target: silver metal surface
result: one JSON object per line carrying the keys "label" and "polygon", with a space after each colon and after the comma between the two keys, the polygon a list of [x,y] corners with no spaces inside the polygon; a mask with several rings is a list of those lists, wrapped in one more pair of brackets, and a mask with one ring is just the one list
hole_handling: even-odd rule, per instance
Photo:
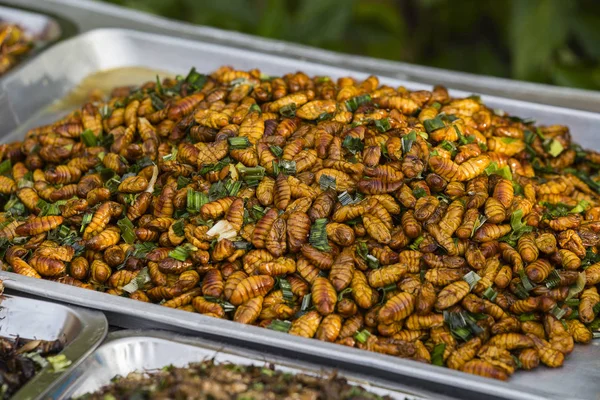
{"label": "silver metal surface", "polygon": [[[75,369],[56,383],[48,393],[49,397],[58,400],[76,397],[93,392],[106,385],[116,376],[126,376],[132,372],[141,372],[160,369],[166,366],[184,367],[190,363],[213,359],[218,363],[232,363],[240,365],[248,365],[265,366],[272,363],[279,370],[286,372],[307,374],[321,376],[328,376],[335,370],[323,368],[318,364],[296,360],[249,350],[242,347],[226,345],[222,343],[194,338],[158,331],[120,331],[109,335],[106,342]],[[372,392],[381,395],[386,395],[398,400],[451,399],[448,397],[419,392],[394,382],[385,382],[375,376],[350,374],[340,369],[336,369],[337,374],[346,378],[351,384],[359,385]]]}
{"label": "silver metal surface", "polygon": [[145,13],[97,1],[85,0],[0,0],[0,3],[12,4],[62,16],[77,24],[79,32],[84,32],[99,28],[127,28],[185,38],[201,40],[224,45],[302,60],[317,62],[332,66],[392,77],[405,80],[435,84],[440,84],[473,93],[489,94],[542,103],[600,112],[600,92],[519,81],[447,70],[405,63],[338,53],[306,46],[252,36],[245,34],[176,21]]}
{"label": "silver metal surface", "polygon": [[65,372],[55,373],[50,365],[45,367],[15,394],[12,400],[46,398],[49,387],[59,378],[68,373],[73,369],[100,344],[106,335],[108,327],[107,321],[103,314],[98,312],[69,307],[53,303],[18,296],[6,295],[0,301],[0,337],[12,338],[19,337],[30,339],[51,340],[61,340],[66,344],[62,352],[73,363]]}
{"label": "silver metal surface", "polygon": [[[212,71],[222,65],[232,65],[238,68],[259,68],[265,73],[275,75],[301,70],[309,74],[338,76],[351,75],[359,79],[367,77],[368,73],[361,72],[346,68],[333,67],[309,61],[239,49],[218,44],[187,40],[121,29],[98,29],[61,42],[39,55],[35,61],[23,66],[20,70],[0,82],[0,135],[14,134],[1,138],[6,141],[20,138],[27,129],[55,120],[60,111],[48,106],[68,93],[87,76],[96,72],[114,68],[143,66],[155,70],[184,74],[193,66],[204,72]],[[484,95],[482,99],[486,104],[523,117],[531,117],[545,124],[561,124],[570,126],[573,136],[585,147],[598,147],[596,133],[600,124],[600,114]],[[380,82],[391,85],[403,85],[413,89],[430,89],[431,85],[412,82],[381,76]],[[451,90],[451,94],[458,96],[470,95],[468,91]]]}
{"label": "silver metal surface", "polygon": [[[411,361],[296,337],[251,326],[247,326],[172,309],[41,280],[1,272],[0,277],[8,277],[4,284],[9,288],[42,297],[105,311],[112,325],[131,328],[163,328],[196,334],[234,344],[243,344],[249,348],[296,357],[302,357],[329,367],[336,367],[340,362],[357,373],[366,368],[371,375],[394,379],[419,389],[425,389],[438,393],[459,393],[461,398],[480,398],[484,393],[489,399],[595,398],[600,389],[600,353],[597,346],[579,347],[561,370],[538,369],[534,372],[519,374],[508,383],[498,382]],[[265,53],[237,49],[217,44],[193,41],[118,29],[101,29],[62,42],[45,52],[0,84],[0,95],[5,94],[6,106],[0,106],[0,127],[12,133],[1,140],[8,141],[20,138],[28,128],[53,121],[63,110],[48,105],[64,96],[89,74],[112,68],[143,66],[153,69],[183,74],[193,65],[201,71],[211,71],[224,64],[247,69],[257,67],[269,74],[281,74],[302,69],[309,74],[338,76],[351,75],[361,79],[369,74]],[[561,123],[570,126],[575,140],[587,147],[599,149],[595,132],[600,123],[600,114],[542,105],[484,95],[483,100],[492,106],[523,117],[532,117],[545,124]],[[382,84],[404,85],[413,89],[428,88],[427,85],[381,77]],[[566,381],[581,389],[576,392],[572,391]],[[452,91],[455,96],[466,95],[459,91]],[[584,368],[591,363],[593,368]]]}
{"label": "silver metal surface", "polygon": [[34,48],[24,57],[20,61],[17,65],[10,70],[7,74],[0,76],[0,79],[18,69],[18,67],[32,58],[40,51],[47,47],[52,43],[56,41],[61,37],[63,32],[61,26],[56,19],[48,15],[16,8],[4,6],[0,5],[0,23],[9,23],[16,24],[23,28],[27,34],[31,35],[34,42]]}
{"label": "silver metal surface", "polygon": [[237,347],[266,354],[272,354],[329,368],[340,369],[353,374],[362,374],[414,388],[414,391],[436,393],[436,397],[443,395],[464,399],[487,399],[534,400],[551,399],[596,400],[600,392],[600,343],[596,342],[587,346],[577,345],[573,353],[568,356],[563,367],[558,369],[550,369],[542,366],[533,371],[518,371],[507,383],[467,374],[449,369],[311,339],[302,338],[258,327],[246,325],[129,299],[4,272],[0,272],[0,278],[10,290],[104,311],[111,325],[134,329],[167,329],[182,334],[193,334],[200,338],[222,343],[224,348]]}

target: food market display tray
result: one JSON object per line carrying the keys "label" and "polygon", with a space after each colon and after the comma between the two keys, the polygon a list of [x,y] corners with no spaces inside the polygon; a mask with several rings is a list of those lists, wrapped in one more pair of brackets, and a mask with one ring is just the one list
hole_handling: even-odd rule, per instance
{"label": "food market display tray", "polygon": [[61,354],[73,363],[63,372],[54,372],[51,365],[47,365],[13,396],[12,400],[47,398],[50,386],[58,379],[68,374],[103,341],[106,335],[108,328],[107,320],[102,313],[29,298],[5,294],[0,300],[0,337],[12,339],[18,337],[51,341],[59,339],[64,343],[64,348]]}
{"label": "food market display tray", "polygon": [[[597,343],[578,347],[567,359],[563,368],[552,370],[541,367],[532,372],[519,372],[507,382],[500,382],[430,365],[290,335],[137,301],[5,272],[0,272],[7,288],[43,298],[104,311],[112,325],[129,328],[164,328],[258,351],[306,360],[330,368],[342,368],[352,373],[364,373],[414,388],[466,399],[535,399],[595,399],[600,391],[600,347]],[[22,138],[29,128],[53,121],[80,103],[74,102],[55,102],[70,92],[89,75],[112,69],[141,67],[173,74],[185,74],[193,65],[201,72],[209,72],[224,64],[243,69],[260,68],[264,73],[274,75],[301,70],[310,75],[353,76],[359,79],[367,77],[367,73],[281,56],[236,48],[213,43],[201,42],[120,29],[99,29],[59,43],[43,53],[0,84],[0,140],[6,142]],[[600,122],[600,114],[483,95],[482,100],[491,106],[519,116],[533,118],[543,124],[562,124],[570,126],[574,140],[585,147],[599,149],[596,132]],[[380,76],[381,83],[396,86],[403,85],[413,89],[430,89],[429,85]],[[451,89],[451,95],[463,96],[471,94]],[[149,78],[135,75],[131,77],[141,83]]]}
{"label": "food market display tray", "polygon": [[33,49],[24,57],[9,71],[4,75],[0,75],[0,80],[17,70],[22,65],[38,53],[65,36],[66,32],[63,22],[52,16],[45,14],[23,9],[5,6],[0,3],[0,24],[5,23],[16,24],[23,28],[26,33],[32,36],[34,44]]}
{"label": "food market display tray", "polygon": [[[167,366],[184,367],[190,363],[213,359],[216,363],[263,366],[274,365],[277,370],[293,373],[302,373],[319,376],[328,377],[333,373],[345,378],[353,385],[358,385],[375,394],[388,396],[397,400],[424,400],[431,397],[431,393],[418,393],[411,389],[391,382],[384,382],[375,376],[346,374],[343,370],[324,369],[318,364],[300,361],[249,350],[242,347],[225,345],[221,343],[177,335],[162,331],[138,331],[129,330],[111,333],[105,342],[99,347],[76,368],[55,383],[48,393],[49,398],[59,400],[78,397],[95,391],[107,384],[116,376],[126,376],[130,373],[157,370]],[[447,397],[440,397],[436,395],[436,399],[450,399]]]}

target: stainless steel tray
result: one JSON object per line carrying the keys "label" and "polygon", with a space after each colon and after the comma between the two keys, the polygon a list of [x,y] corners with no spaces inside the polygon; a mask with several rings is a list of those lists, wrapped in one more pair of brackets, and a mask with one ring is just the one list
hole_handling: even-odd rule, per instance
{"label": "stainless steel tray", "polygon": [[[517,374],[509,383],[498,382],[428,365],[307,339],[297,338],[284,334],[207,317],[59,284],[0,272],[0,277],[9,277],[5,284],[9,288],[42,297],[105,311],[112,325],[131,328],[163,328],[196,334],[255,349],[313,361],[332,368],[342,363],[346,369],[360,372],[367,369],[371,375],[402,381],[416,388],[426,389],[438,393],[451,393],[462,398],[480,398],[484,395],[491,399],[595,398],[600,389],[600,348],[596,346],[578,347],[562,370],[538,369],[534,372]],[[259,67],[267,74],[280,74],[301,69],[310,74],[327,74],[335,77],[349,74],[359,78],[367,77],[366,73],[273,55],[202,42],[198,42],[120,29],[104,29],[89,32],[56,45],[0,84],[0,128],[12,133],[1,140],[8,141],[18,139],[28,128],[53,120],[66,110],[48,104],[65,95],[89,74],[112,68],[144,66],[154,70],[184,73],[193,65],[203,71],[210,71],[225,63],[244,68]],[[492,106],[525,117],[532,117],[545,124],[559,123],[571,126],[574,139],[587,147],[600,148],[595,139],[595,132],[600,122],[600,114],[483,95],[484,101]],[[411,88],[429,88],[425,85],[382,76],[381,82],[392,85],[405,85]],[[452,90],[455,95],[470,94]],[[575,393],[570,385],[580,388]],[[2,93],[6,102],[2,105]]]}
{"label": "stainless steel tray", "polygon": [[551,369],[542,366],[532,371],[518,371],[507,383],[467,374],[449,369],[311,339],[302,338],[258,327],[246,325],[152,304],[144,303],[121,297],[22,276],[0,271],[0,279],[12,279],[4,282],[11,292],[20,292],[104,311],[111,325],[133,329],[167,329],[182,334],[192,334],[199,338],[222,343],[224,349],[236,347],[266,355],[275,355],[329,368],[339,369],[354,374],[363,374],[411,388],[415,391],[435,393],[434,398],[445,395],[462,399],[481,399],[484,395],[487,400],[504,399],[516,400],[569,399],[586,400],[597,399],[600,392],[600,342],[596,341],[587,346],[578,345],[567,359],[563,368]]}
{"label": "stainless steel tray", "polygon": [[70,367],[63,372],[57,373],[53,372],[50,366],[45,367],[15,394],[12,400],[46,398],[49,387],[59,378],[69,373],[102,342],[107,332],[108,326],[106,318],[99,312],[68,307],[53,303],[28,298],[9,295],[5,295],[0,301],[0,337],[13,338],[17,336],[30,339],[53,340],[61,339],[66,344],[62,352],[72,363]]}
{"label": "stainless steel tray", "polygon": [[2,78],[14,72],[23,64],[33,57],[38,53],[59,39],[63,36],[63,28],[59,22],[53,17],[49,15],[22,9],[4,6],[0,4],[0,24],[5,22],[17,24],[23,28],[29,34],[34,38],[34,47],[30,53],[24,58],[6,74],[0,77]]}
{"label": "stainless steel tray", "polygon": [[[108,383],[116,376],[126,376],[132,372],[140,372],[159,369],[171,365],[182,367],[190,363],[213,359],[218,363],[230,363],[263,366],[273,363],[277,370],[295,373],[303,373],[313,375],[328,376],[334,370],[322,368],[319,364],[289,359],[279,356],[248,350],[242,347],[226,345],[222,343],[177,335],[159,331],[121,331],[110,334],[105,342],[76,368],[55,383],[48,393],[48,397],[59,400],[80,396],[97,390]],[[431,393],[420,393],[394,382],[386,382],[375,376],[348,374],[342,370],[336,369],[337,374],[344,377],[352,384],[359,385],[372,392],[381,395],[386,395],[398,400],[422,400],[433,398]],[[435,399],[450,399],[450,397],[435,395]]]}
{"label": "stainless steel tray", "polygon": [[[233,65],[239,68],[260,68],[263,72],[273,75],[302,70],[309,74],[339,76],[352,75],[358,78],[365,78],[370,74],[346,68],[328,66],[314,62],[241,49],[224,45],[188,40],[121,29],[98,29],[61,42],[36,57],[36,61],[27,64],[0,82],[0,137],[12,132],[10,136],[2,137],[5,141],[17,139],[29,128],[49,122],[69,110],[48,106],[72,90],[88,75],[110,69],[142,66],[152,70],[184,74],[194,65],[201,71],[211,71],[222,65]],[[582,145],[590,147],[597,146],[595,133],[600,121],[600,114],[484,95],[483,100],[492,107],[520,116],[533,118],[546,124],[562,124],[570,126],[575,137]],[[430,85],[391,78],[381,74],[381,83],[393,85],[403,85],[413,89],[431,89]],[[451,90],[452,95],[467,96],[472,93],[455,90]]]}
{"label": "stainless steel tray", "polygon": [[103,2],[88,0],[0,0],[0,2],[25,7],[61,16],[72,21],[81,33],[100,28],[126,28],[184,38],[200,40],[256,51],[327,64],[331,66],[346,68],[379,75],[384,75],[401,79],[432,84],[441,84],[474,93],[483,93],[542,103],[600,112],[600,92],[499,78],[406,63],[338,53],[302,45],[248,35],[242,33],[191,24],[166,18]]}

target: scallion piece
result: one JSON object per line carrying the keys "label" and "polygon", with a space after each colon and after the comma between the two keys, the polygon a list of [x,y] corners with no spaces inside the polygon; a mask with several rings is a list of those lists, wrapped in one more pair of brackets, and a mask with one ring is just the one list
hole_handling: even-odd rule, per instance
{"label": "scallion piece", "polygon": [[452,335],[466,342],[467,341],[472,337],[471,332],[466,328],[459,328],[451,330]]}
{"label": "scallion piece", "polygon": [[151,242],[145,242],[141,243],[138,243],[134,245],[133,256],[137,258],[143,258],[149,253],[157,247],[155,243]]}
{"label": "scallion piece", "polygon": [[82,219],[81,225],[80,232],[83,232],[86,226],[91,222],[93,215],[92,213],[85,213]]}
{"label": "scallion piece", "polygon": [[295,117],[296,113],[297,105],[294,103],[290,103],[280,108],[279,111],[280,114],[285,117],[291,118]]}
{"label": "scallion piece", "polygon": [[520,299],[526,299],[529,297],[529,293],[524,287],[522,282],[521,282],[516,285],[515,286],[515,295]]}
{"label": "scallion piece", "polygon": [[281,147],[274,145],[269,145],[269,148],[274,155],[279,158],[280,157],[283,155],[283,151]]}
{"label": "scallion piece", "polygon": [[360,138],[351,136],[352,135],[347,135],[342,143],[342,146],[348,150],[351,154],[355,154],[363,150],[364,148],[364,144]]}
{"label": "scallion piece", "polygon": [[600,314],[600,303],[596,303],[592,308],[593,313],[597,315],[599,312]]}
{"label": "scallion piece", "polygon": [[489,287],[484,291],[483,296],[484,298],[492,302],[494,302],[498,294],[498,292],[492,288],[490,287]]}
{"label": "scallion piece", "polygon": [[104,104],[103,106],[99,108],[99,112],[101,116],[102,119],[104,120],[110,117],[111,116],[113,111],[111,107],[108,106],[108,104]]}
{"label": "scallion piece", "polygon": [[205,204],[208,203],[208,199],[207,195],[201,192],[197,192],[190,188],[188,188],[187,195],[187,210],[190,214],[199,212],[201,207]]}
{"label": "scallion piece", "polygon": [[418,199],[427,195],[427,192],[421,187],[416,187],[418,188],[413,189],[412,193],[415,198]]}
{"label": "scallion piece", "polygon": [[177,247],[169,252],[168,255],[170,257],[180,261],[184,261],[188,258],[189,254],[188,250],[183,246],[177,246]]}
{"label": "scallion piece", "polygon": [[312,297],[311,293],[309,293],[305,295],[304,294],[301,306],[301,311],[303,312],[307,311],[310,306]]}
{"label": "scallion piece", "polygon": [[250,242],[244,241],[234,241],[233,243],[235,248],[238,249],[244,250],[248,250],[252,249],[252,245]]}
{"label": "scallion piece", "polygon": [[389,120],[389,118],[382,118],[384,119],[374,120],[374,123],[378,131],[383,133],[386,132],[391,129],[391,124]]}
{"label": "scallion piece", "polygon": [[165,103],[159,98],[157,94],[153,93],[150,93],[149,96],[151,100],[151,103],[154,109],[159,110],[161,110],[165,108]]}
{"label": "scallion piece", "polygon": [[0,163],[0,174],[3,175],[11,172],[12,170],[12,164],[10,159],[6,159]]}
{"label": "scallion piece", "polygon": [[568,212],[571,213],[581,213],[586,211],[590,204],[588,201],[584,200],[580,200],[577,205]]}
{"label": "scallion piece", "polygon": [[294,297],[294,295],[291,289],[291,285],[287,279],[281,278],[277,279],[279,287],[282,291],[283,297],[285,301],[289,304],[289,303],[293,303]]}
{"label": "scallion piece", "polygon": [[112,193],[116,193],[121,182],[119,178],[116,176],[114,176],[108,180],[105,184],[105,187]]}
{"label": "scallion piece", "polygon": [[366,343],[371,334],[367,329],[361,331],[357,331],[355,335],[354,334],[354,339],[362,344]]}
{"label": "scallion piece", "polygon": [[289,330],[291,326],[291,321],[273,320],[267,327],[267,329],[275,330],[276,331],[283,332],[287,333]]}
{"label": "scallion piece", "polygon": [[359,257],[366,261],[366,259],[368,255],[368,248],[366,242],[362,241],[359,241],[357,246],[356,248],[356,252]]}
{"label": "scallion piece", "polygon": [[334,116],[334,114],[332,113],[323,113],[319,115],[316,120],[317,123],[323,121],[332,119]]}
{"label": "scallion piece", "polygon": [[348,205],[353,203],[354,201],[351,195],[346,191],[345,191],[338,195],[338,201],[344,206]]}
{"label": "scallion piece", "polygon": [[403,153],[405,154],[409,152],[416,140],[416,132],[413,130],[406,135],[402,137],[401,141]]}
{"label": "scallion piece", "polygon": [[229,137],[228,139],[228,143],[230,147],[230,149],[234,150],[245,149],[249,147],[251,145],[247,137],[241,136],[237,136],[239,137]]}
{"label": "scallion piece", "polygon": [[336,301],[340,302],[343,299],[345,295],[352,293],[353,289],[350,287],[348,287],[341,291],[338,295],[338,300]]}
{"label": "scallion piece", "polygon": [[97,145],[97,138],[92,130],[88,129],[86,129],[80,136],[81,140],[86,146],[87,147],[93,147]]}
{"label": "scallion piece", "polygon": [[260,166],[254,167],[246,167],[241,164],[237,164],[236,168],[242,179],[247,182],[254,181],[259,181],[263,179],[265,174],[265,168]]}
{"label": "scallion piece", "polygon": [[[524,269],[523,269],[519,271],[519,275],[521,280],[522,285],[523,283],[523,288],[529,292],[530,291],[533,289],[533,285],[531,283],[529,279],[525,273]],[[522,210],[517,210],[520,211],[521,211],[522,214]]]}
{"label": "scallion piece", "polygon": [[122,288],[126,292],[130,294],[138,290],[151,280],[148,269],[148,267],[142,268],[134,279]]}
{"label": "scallion piece", "polygon": [[560,276],[556,270],[552,270],[552,271],[546,279],[545,282],[546,287],[550,289],[554,288],[560,285]]}
{"label": "scallion piece", "polygon": [[472,271],[463,276],[463,280],[468,283],[472,291],[473,289],[477,283],[481,280],[481,276],[480,276],[474,271]]}
{"label": "scallion piece", "polygon": [[249,113],[255,112],[262,113],[262,111],[259,105],[257,104],[252,104],[249,109]]}
{"label": "scallion piece", "polygon": [[172,225],[173,231],[177,236],[182,237],[185,235],[184,228],[185,224],[183,219],[179,219]]}
{"label": "scallion piece", "polygon": [[349,111],[353,112],[357,110],[360,105],[367,103],[371,101],[371,96],[367,94],[364,95],[358,96],[357,96],[346,101],[345,103],[348,110]]}
{"label": "scallion piece", "polygon": [[443,355],[445,351],[446,345],[445,343],[439,343],[435,345],[433,350],[431,354],[431,362],[433,365],[442,366],[444,365]]}
{"label": "scallion piece", "polygon": [[574,298],[572,299],[565,300],[564,304],[570,307],[576,307],[580,304],[580,300]]}
{"label": "scallion piece", "polygon": [[325,217],[320,219],[317,219],[311,227],[309,237],[309,243],[315,248],[321,251],[327,251],[331,250],[329,245],[326,230],[326,226],[328,221]]}
{"label": "scallion piece", "polygon": [[534,321],[537,320],[536,316],[532,313],[526,313],[518,316],[518,319],[522,322],[530,321]]}
{"label": "scallion piece", "polygon": [[439,115],[434,118],[425,120],[423,123],[423,125],[427,133],[430,133],[438,129],[444,128],[445,126],[444,122],[440,116]]}
{"label": "scallion piece", "polygon": [[327,189],[331,188],[336,191],[336,178],[325,174],[320,175],[319,184],[322,191],[326,191]]}
{"label": "scallion piece", "polygon": [[379,260],[374,256],[370,254],[366,256],[366,262],[369,267],[373,269],[376,269],[380,267],[379,262]]}
{"label": "scallion piece", "polygon": [[178,190],[183,188],[187,186],[191,181],[189,178],[183,176],[179,176],[177,180],[177,186]]}
{"label": "scallion piece", "polygon": [[136,237],[135,233],[134,232],[134,227],[131,221],[126,217],[123,218],[117,222],[118,227],[121,229],[121,235],[125,242],[129,244],[131,244],[135,241]]}
{"label": "scallion piece", "polygon": [[279,163],[279,167],[280,171],[281,172],[285,175],[295,175],[296,173],[296,161],[285,160],[281,160]]}
{"label": "scallion piece", "polygon": [[567,311],[567,310],[562,308],[557,305],[555,305],[549,312],[559,320],[563,318]]}
{"label": "scallion piece", "polygon": [[411,245],[408,246],[413,250],[414,250],[418,249],[421,243],[423,242],[424,238],[423,236],[418,236]]}

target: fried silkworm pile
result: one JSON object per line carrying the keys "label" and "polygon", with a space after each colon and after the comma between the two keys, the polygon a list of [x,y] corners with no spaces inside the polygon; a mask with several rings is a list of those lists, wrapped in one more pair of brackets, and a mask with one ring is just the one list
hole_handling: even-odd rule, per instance
{"label": "fried silkworm pile", "polygon": [[223,67],[208,76],[192,70],[187,76],[114,89],[108,101],[96,98],[55,123],[30,130],[23,141],[0,147],[0,192],[4,196],[1,233],[6,270],[21,274],[271,329],[447,367],[503,380],[519,369],[561,365],[576,343],[590,343],[598,326],[600,267],[597,249],[600,227],[600,154],[573,144],[567,126],[543,126],[487,108],[478,97],[451,98],[443,86],[430,91],[414,91],[382,85],[372,76],[361,82],[349,78],[309,77],[301,72],[275,77]]}
{"label": "fried silkworm pile", "polygon": [[92,394],[87,394],[77,399],[84,400],[92,400],[159,399],[222,400],[263,399],[267,400],[284,399],[347,400],[391,400],[390,396],[380,396],[369,392],[361,387],[348,384],[345,379],[337,376],[319,377],[302,374],[283,373],[270,367],[247,366],[232,364],[217,364],[212,359],[198,363],[193,363],[184,368],[168,367],[156,372],[140,373],[132,373],[125,377],[118,377],[109,385]]}
{"label": "fried silkworm pile", "polygon": [[0,23],[0,75],[5,73],[19,62],[21,58],[29,52],[34,47],[33,40],[29,34],[20,27],[18,25],[6,23]]}
{"label": "fried silkworm pile", "polygon": [[24,385],[31,379],[47,364],[54,360],[52,356],[62,351],[63,345],[62,341],[26,340],[18,338],[14,340],[0,337],[0,399],[10,399]]}

